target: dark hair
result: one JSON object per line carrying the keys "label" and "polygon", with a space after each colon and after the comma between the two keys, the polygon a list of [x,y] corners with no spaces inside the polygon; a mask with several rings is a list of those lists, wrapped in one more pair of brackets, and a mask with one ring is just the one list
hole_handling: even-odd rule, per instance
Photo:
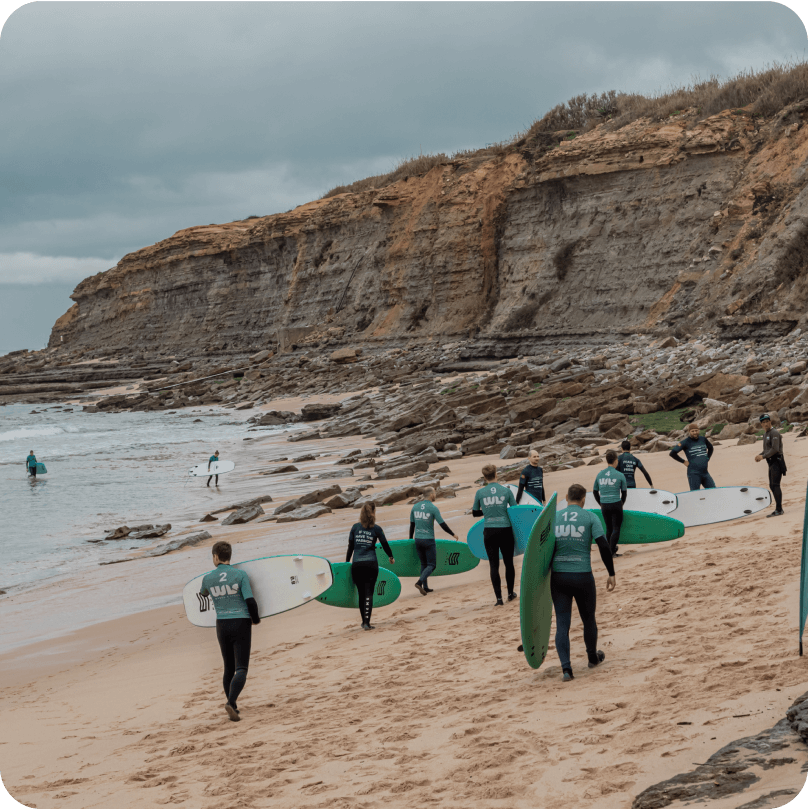
{"label": "dark hair", "polygon": [[220,561],[225,563],[229,562],[232,556],[232,548],[229,542],[223,541],[217,541],[212,547],[212,554],[217,556]]}
{"label": "dark hair", "polygon": [[611,449],[606,452],[605,457],[607,464],[611,465],[613,463],[617,460],[618,456],[617,451]]}
{"label": "dark hair", "polygon": [[621,448],[625,451],[629,451],[631,447],[631,444],[629,440],[624,440],[621,444]]}
{"label": "dark hair", "polygon": [[482,474],[486,481],[492,481],[496,478],[497,472],[497,468],[492,464],[486,464],[482,469]]}
{"label": "dark hair", "polygon": [[587,491],[585,487],[579,484],[572,484],[569,488],[567,494],[567,501],[580,501],[585,499]]}
{"label": "dark hair", "polygon": [[371,501],[364,503],[361,509],[359,519],[362,526],[367,529],[374,527],[376,521],[375,518],[375,503]]}

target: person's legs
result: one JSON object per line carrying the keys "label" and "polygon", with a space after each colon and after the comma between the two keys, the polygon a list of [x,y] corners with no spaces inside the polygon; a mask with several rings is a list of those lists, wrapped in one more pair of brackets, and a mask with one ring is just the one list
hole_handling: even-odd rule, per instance
{"label": "person's legs", "polygon": [[499,539],[499,544],[505,568],[507,590],[509,597],[514,594],[515,578],[514,556],[515,546],[515,541],[512,529],[502,529]]}
{"label": "person's legs", "polygon": [[697,472],[691,472],[688,467],[687,476],[690,491],[695,491],[700,489],[701,483],[701,474]]}
{"label": "person's legs", "polygon": [[370,625],[370,620],[372,612],[374,588],[378,577],[378,565],[370,564],[354,563],[351,570],[353,581],[357,588],[360,612],[363,625]]}
{"label": "person's legs", "polygon": [[232,619],[232,623],[237,625],[233,627],[232,638],[232,646],[235,668],[230,684],[228,694],[228,703],[237,710],[237,700],[246,683],[251,647],[251,628],[252,624],[249,618]]}
{"label": "person's legs", "polygon": [[490,572],[490,578],[497,600],[502,600],[501,585],[501,580],[499,570],[499,561],[500,549],[495,530],[496,529],[484,529],[484,543],[489,562]]}
{"label": "person's legs", "polygon": [[217,486],[218,486],[218,473],[215,477],[214,485]]}
{"label": "person's legs", "polygon": [[573,595],[565,585],[565,579],[569,574],[551,573],[551,595],[554,607],[556,619],[555,647],[563,670],[571,672],[569,635]]}
{"label": "person's legs", "polygon": [[[420,581],[423,587],[427,589],[429,575],[433,573],[437,565],[436,542],[433,540],[424,542],[421,546],[423,550],[418,552],[421,560],[421,572]],[[418,548],[418,542],[415,547]]]}
{"label": "person's legs", "polygon": [[612,531],[609,537],[610,545],[613,555],[617,553],[620,536],[620,532],[622,524],[624,511],[622,503],[615,504],[612,515]]}
{"label": "person's legs", "polygon": [[771,492],[775,500],[775,511],[782,511],[782,491],[781,487],[782,471],[779,463],[776,458],[775,462],[769,464],[768,472],[769,476],[769,483]]}
{"label": "person's legs", "polygon": [[206,486],[210,487],[210,483],[213,476],[209,476],[207,481]]}
{"label": "person's legs", "polygon": [[596,620],[596,608],[597,594],[594,576],[590,573],[575,574],[580,580],[575,590],[574,595],[579,614],[583,624],[583,634],[588,658],[590,663],[597,665],[599,661],[597,651],[598,630]]}
{"label": "person's legs", "polygon": [[223,681],[223,687],[225,694],[228,699],[232,680],[236,670],[235,653],[231,623],[234,619],[217,620],[216,627],[217,639],[219,643],[224,664]]}
{"label": "person's legs", "polygon": [[701,475],[701,483],[705,489],[709,489],[716,488],[716,484],[711,476],[708,471],[704,471]]}
{"label": "person's legs", "polygon": [[611,548],[611,536],[613,528],[613,511],[610,504],[606,504],[601,504],[601,512],[603,516],[605,524],[605,537],[610,543]]}
{"label": "person's legs", "polygon": [[30,466],[30,472],[32,477],[35,478],[37,477],[37,470],[36,466],[32,466],[31,468]]}

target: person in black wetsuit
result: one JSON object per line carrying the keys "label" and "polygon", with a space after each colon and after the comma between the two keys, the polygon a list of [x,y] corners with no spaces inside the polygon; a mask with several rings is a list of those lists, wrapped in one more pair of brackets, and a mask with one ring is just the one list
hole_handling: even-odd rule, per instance
{"label": "person in black wetsuit", "polygon": [[360,521],[351,527],[346,562],[352,561],[351,574],[359,596],[359,607],[362,620],[362,629],[369,630],[374,628],[370,623],[373,604],[373,594],[378,576],[379,566],[376,554],[376,541],[380,542],[391,564],[395,563],[392,552],[382,529],[375,522],[375,503],[369,502],[363,505],[360,514]]}
{"label": "person in black wetsuit", "polygon": [[[700,430],[694,422],[687,427],[688,435],[677,444],[669,453],[670,457],[686,466],[689,487],[691,491],[698,490],[702,485],[705,489],[716,488],[715,483],[708,470],[708,463],[715,448],[706,436],[700,436]],[[685,452],[686,460],[678,456],[681,451]]]}
{"label": "person in black wetsuit", "polygon": [[574,483],[567,492],[567,507],[557,512],[554,523],[555,545],[551,568],[551,595],[556,616],[555,646],[561,663],[564,682],[574,679],[570,658],[569,632],[571,623],[573,599],[575,601],[584,627],[583,631],[589,668],[597,667],[605,658],[605,654],[597,649],[598,631],[596,620],[596,587],[591,565],[591,546],[593,539],[597,543],[602,561],[608,572],[607,591],[615,590],[616,582],[611,550],[599,519],[584,508],[586,488]]}
{"label": "person in black wetsuit", "polygon": [[211,598],[216,612],[216,632],[224,664],[223,686],[227,701],[225,708],[231,721],[240,721],[240,713],[236,701],[246,683],[251,647],[251,625],[260,623],[260,617],[249,579],[245,571],[231,566],[232,547],[228,542],[220,541],[212,546],[213,561],[215,568],[203,577],[199,595]]}
{"label": "person in black wetsuit", "polygon": [[543,470],[539,465],[539,453],[535,450],[531,450],[528,458],[529,462],[520,475],[518,489],[516,497],[516,504],[520,503],[523,491],[525,491],[532,496],[542,504],[544,504],[545,498],[543,483]]}
{"label": "person in black wetsuit", "polygon": [[779,431],[773,427],[769,414],[763,414],[759,420],[765,431],[763,442],[763,451],[755,457],[756,463],[766,459],[769,468],[768,472],[770,489],[775,499],[775,510],[766,516],[770,517],[783,515],[781,480],[787,471],[783,451],[782,437]]}
{"label": "person in black wetsuit", "polygon": [[653,488],[653,484],[648,473],[640,460],[630,452],[631,446],[630,441],[624,440],[621,445],[623,452],[618,458],[617,469],[625,476],[627,488],[636,488],[635,471],[640,469],[648,483],[649,487]]}

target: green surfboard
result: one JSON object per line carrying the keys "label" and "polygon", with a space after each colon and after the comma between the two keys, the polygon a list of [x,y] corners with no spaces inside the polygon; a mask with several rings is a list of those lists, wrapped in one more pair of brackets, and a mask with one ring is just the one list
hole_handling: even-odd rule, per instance
{"label": "green surfboard", "polygon": [[[328,590],[316,598],[316,600],[334,607],[350,608],[359,609],[358,593],[351,574],[351,563],[342,563],[332,563],[333,584]],[[374,591],[373,604],[374,608],[386,606],[393,603],[401,594],[401,583],[397,576],[388,569],[380,567],[379,574]],[[389,561],[385,560],[389,566]]]}
{"label": "green surfboard", "polygon": [[42,463],[38,462],[36,466],[37,472],[38,475],[47,473],[47,469],[44,463]]}
{"label": "green surfboard", "polygon": [[[643,544],[668,541],[684,536],[685,532],[685,525],[680,521],[668,516],[646,512],[630,511],[624,511],[619,544]],[[605,530],[605,521],[600,509],[590,509],[590,511],[598,516]]]}
{"label": "green surfboard", "polygon": [[[466,572],[475,568],[481,561],[473,555],[466,543],[460,541],[437,539],[436,544],[436,556],[437,566],[431,576],[443,576]],[[376,553],[380,566],[384,565],[394,568],[396,575],[401,578],[406,577],[420,577],[421,567],[420,561],[415,548],[415,541],[411,539],[390,541],[389,545],[396,563],[392,566],[382,547],[376,546]]]}
{"label": "green surfboard", "polygon": [[519,598],[520,602],[520,620],[523,651],[528,663],[532,668],[537,669],[541,666],[549,649],[550,633],[553,610],[550,587],[551,565],[555,544],[554,524],[557,496],[554,492],[532,529],[523,558]]}

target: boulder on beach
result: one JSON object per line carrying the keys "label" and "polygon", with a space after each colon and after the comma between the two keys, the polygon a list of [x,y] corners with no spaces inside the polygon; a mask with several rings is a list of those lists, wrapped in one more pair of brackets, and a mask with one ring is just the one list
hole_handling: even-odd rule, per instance
{"label": "boulder on beach", "polygon": [[261,505],[254,503],[237,510],[233,512],[221,522],[222,526],[239,524],[243,524],[255,519],[265,513]]}
{"label": "boulder on beach", "polygon": [[278,517],[276,522],[281,523],[311,519],[331,512],[331,509],[321,503],[306,505]]}
{"label": "boulder on beach", "polygon": [[132,533],[129,534],[128,539],[136,540],[157,538],[168,532],[173,527],[169,523],[160,525],[151,526],[143,530]]}
{"label": "boulder on beach", "polygon": [[193,546],[212,537],[207,530],[193,534],[176,538],[167,543],[158,546],[143,555],[149,557],[161,556],[181,548]]}

